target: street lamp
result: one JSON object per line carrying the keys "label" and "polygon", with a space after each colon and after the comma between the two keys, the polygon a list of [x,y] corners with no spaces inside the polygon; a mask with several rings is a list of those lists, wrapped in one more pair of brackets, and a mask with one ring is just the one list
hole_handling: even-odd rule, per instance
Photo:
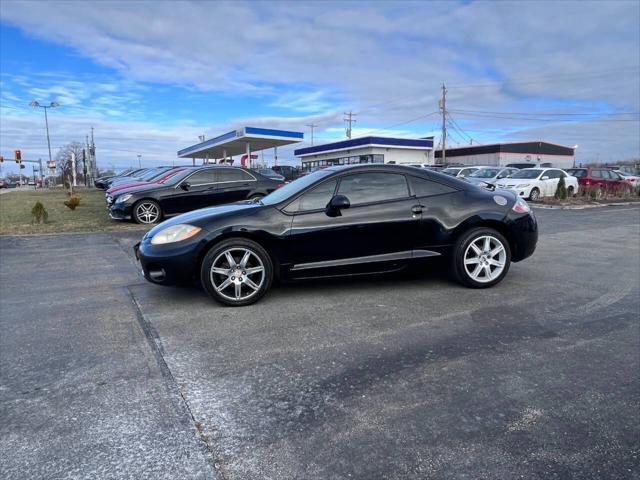
{"label": "street lamp", "polygon": [[48,126],[48,122],[47,109],[51,108],[55,108],[61,105],[57,102],[53,101],[48,105],[41,105],[38,101],[34,100],[29,105],[35,108],[43,108],[45,113],[45,120],[47,139],[48,144],[49,162],[52,162],[52,156],[51,151],[49,131]]}
{"label": "street lamp", "polygon": [[141,168],[141,156],[142,156],[141,154],[137,154],[137,156],[139,164],[139,168]]}

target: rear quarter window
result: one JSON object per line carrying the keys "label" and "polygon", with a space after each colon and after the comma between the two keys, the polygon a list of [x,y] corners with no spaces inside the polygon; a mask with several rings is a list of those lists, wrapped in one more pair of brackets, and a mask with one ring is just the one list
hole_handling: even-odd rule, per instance
{"label": "rear quarter window", "polygon": [[409,177],[413,194],[417,197],[421,197],[432,196],[450,193],[457,191],[455,188],[430,180],[413,176]]}

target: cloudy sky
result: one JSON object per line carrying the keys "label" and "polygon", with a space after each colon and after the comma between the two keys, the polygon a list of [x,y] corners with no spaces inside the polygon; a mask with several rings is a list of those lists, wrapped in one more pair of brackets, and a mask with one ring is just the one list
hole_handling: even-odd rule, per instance
{"label": "cloudy sky", "polygon": [[[135,165],[141,153],[143,166],[174,161],[177,150],[197,142],[198,135],[215,136],[242,125],[304,130],[307,145],[310,137],[307,124],[316,123],[316,143],[344,139],[343,111],[357,113],[354,136],[370,134],[414,137],[439,134],[438,100],[443,82],[448,88],[449,132],[452,145],[542,139],[567,145],[578,145],[578,160],[616,160],[640,156],[640,1],[401,2],[269,2],[19,1],[0,1],[0,149],[5,158],[12,158],[14,149],[21,148],[24,158],[47,158],[43,112],[27,106],[31,100],[59,102],[61,106],[49,113],[53,151],[72,140],[82,141],[94,126],[99,167]],[[292,149],[284,149],[279,158],[294,162]]]}

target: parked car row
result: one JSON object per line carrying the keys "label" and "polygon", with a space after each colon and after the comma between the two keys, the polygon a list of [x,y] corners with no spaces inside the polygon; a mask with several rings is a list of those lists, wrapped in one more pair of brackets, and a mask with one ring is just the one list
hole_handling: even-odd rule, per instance
{"label": "parked car row", "polygon": [[525,164],[528,168],[518,168],[514,166],[501,167],[479,166],[459,166],[445,168],[442,173],[465,180],[470,183],[481,186],[492,186],[513,191],[520,197],[536,201],[543,197],[555,195],[560,178],[564,178],[568,195],[572,196],[578,193],[580,186],[578,179],[562,169],[535,167]]}
{"label": "parked car row", "polygon": [[161,167],[142,175],[146,180],[139,179],[135,180],[127,176],[129,183],[116,182],[113,178],[104,184],[112,185],[106,192],[106,200],[109,216],[117,221],[130,219],[143,224],[153,224],[168,216],[183,213],[202,208],[245,200],[255,201],[284,185],[282,181],[267,177],[255,171],[240,167],[210,165],[194,167]]}

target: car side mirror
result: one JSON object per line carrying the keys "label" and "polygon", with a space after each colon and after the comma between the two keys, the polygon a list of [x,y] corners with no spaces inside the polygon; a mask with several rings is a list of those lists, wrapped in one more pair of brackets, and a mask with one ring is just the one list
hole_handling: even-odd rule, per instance
{"label": "car side mirror", "polygon": [[549,178],[549,176],[545,175],[546,176],[542,176],[541,179],[542,180],[548,180]]}
{"label": "car side mirror", "polygon": [[342,195],[337,195],[332,198],[327,206],[327,216],[341,216],[341,210],[345,209],[350,208],[350,201],[346,196]]}
{"label": "car side mirror", "polygon": [[188,182],[183,182],[180,186],[183,190],[187,191],[190,190],[191,186],[192,185]]}

